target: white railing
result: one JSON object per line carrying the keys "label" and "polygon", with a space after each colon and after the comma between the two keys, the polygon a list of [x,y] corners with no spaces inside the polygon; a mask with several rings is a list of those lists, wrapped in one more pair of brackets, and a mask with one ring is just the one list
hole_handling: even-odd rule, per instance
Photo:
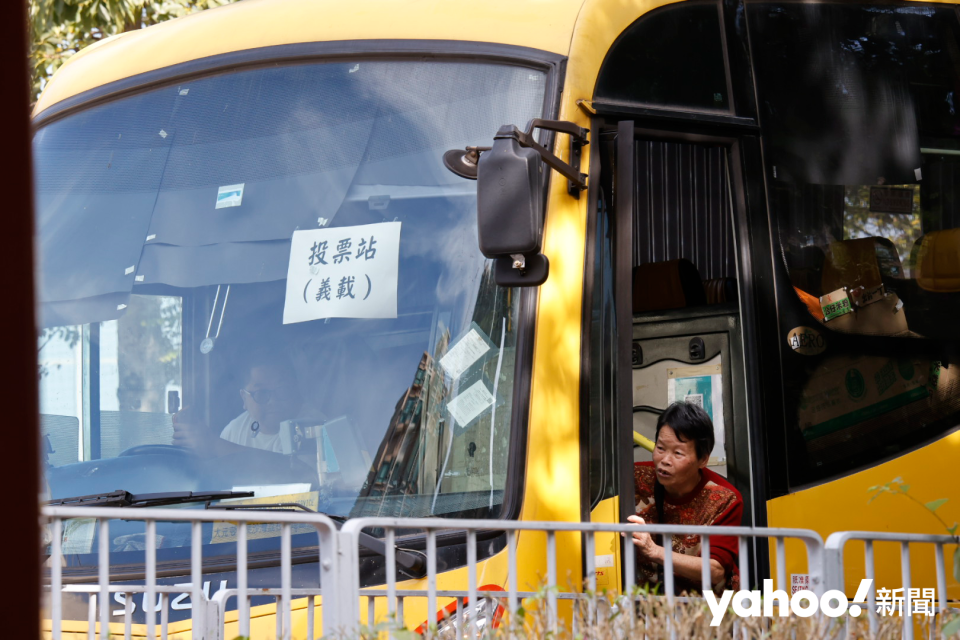
{"label": "white railing", "polygon": [[[789,592],[785,541],[792,538],[804,543],[811,591],[820,596],[828,589],[843,589],[843,548],[848,540],[866,540],[867,578],[873,578],[872,541],[894,541],[902,544],[905,589],[909,589],[909,542],[936,544],[937,584],[941,610],[946,608],[945,545],[956,543],[951,537],[851,532],[833,534],[825,545],[817,533],[800,529],[650,525],[401,518],[354,518],[338,529],[334,522],[322,514],[272,511],[230,511],[183,509],[132,509],[85,507],[44,507],[42,513],[51,535],[48,589],[50,593],[49,613],[54,640],[61,640],[64,593],[88,593],[87,638],[93,640],[99,616],[99,638],[108,639],[112,593],[126,593],[123,620],[125,638],[131,638],[133,594],[144,594],[147,639],[157,638],[156,603],[160,596],[159,636],[166,640],[168,633],[168,601],[175,594],[190,594],[192,610],[190,626],[194,640],[223,640],[229,603],[236,602],[239,636],[250,635],[250,598],[268,596],[276,601],[276,638],[292,637],[292,599],[306,598],[306,638],[317,638],[315,620],[318,598],[322,598],[322,635],[355,634],[360,628],[363,603],[368,626],[374,625],[379,602],[380,619],[403,621],[405,603],[417,598],[431,622],[438,611],[438,598],[456,601],[457,637],[462,637],[466,623],[475,638],[480,627],[489,628],[496,608],[503,602],[512,617],[524,599],[543,597],[549,627],[556,631],[560,620],[559,601],[580,601],[594,616],[596,585],[595,544],[597,533],[628,534],[639,530],[661,535],[667,549],[676,535],[701,536],[701,588],[711,589],[709,541],[714,536],[738,537],[741,590],[760,583],[751,579],[748,560],[751,540],[767,545],[773,541],[777,589]],[[74,518],[98,520],[98,580],[94,583],[64,585],[61,565],[63,521]],[[236,522],[236,588],[223,588],[208,597],[203,593],[202,523]],[[109,526],[112,519],[145,522],[145,572],[143,585],[111,584]],[[585,565],[582,589],[565,593],[551,588],[544,593],[530,590],[540,585],[518,585],[518,562],[546,568],[546,585],[558,586],[557,534],[569,531],[583,535]],[[187,522],[191,524],[190,568],[188,585],[157,585],[156,522]],[[248,588],[247,525],[255,523],[281,524],[279,584]],[[437,541],[439,533],[455,531],[466,541],[467,590],[437,590]],[[483,591],[478,584],[478,532],[500,531],[506,538],[507,583],[501,591]],[[316,529],[319,588],[294,588],[292,581],[291,526],[307,524]],[[398,589],[397,535],[422,531],[425,543],[425,589]],[[383,587],[362,587],[360,579],[360,546],[372,546],[363,530],[381,529],[386,583]],[[545,535],[545,557],[518,557],[519,535]],[[664,555],[664,593],[668,608],[675,604],[672,554]],[[626,584],[634,584],[634,545],[626,544],[622,563]],[[876,625],[875,603],[870,593],[871,624]],[[911,637],[910,617],[905,616],[904,637]]]}
{"label": "white railing", "polygon": [[[50,611],[53,639],[60,640],[62,632],[62,596],[64,592],[87,591],[90,596],[88,637],[93,637],[96,597],[99,601],[99,636],[101,640],[109,639],[110,593],[144,593],[149,606],[145,608],[147,639],[156,638],[156,611],[154,605],[158,594],[190,593],[192,609],[192,624],[194,640],[222,638],[223,619],[206,621],[207,614],[217,612],[220,607],[209,607],[202,586],[202,524],[229,521],[237,523],[237,560],[236,564],[239,626],[240,636],[250,636],[250,597],[255,594],[248,586],[247,526],[251,523],[281,524],[280,583],[278,593],[278,637],[290,638],[291,630],[291,602],[293,595],[291,575],[291,526],[297,524],[315,526],[318,536],[319,584],[331,586],[322,593],[329,608],[324,618],[324,629],[346,626],[347,622],[338,618],[336,587],[340,581],[337,572],[339,568],[337,530],[333,521],[323,515],[311,513],[177,509],[131,509],[99,507],[43,507],[42,515],[49,520],[51,537],[50,588]],[[72,518],[98,519],[98,578],[96,586],[64,586],[62,582],[61,549],[63,520]],[[145,585],[110,585],[110,520],[142,520],[145,524]],[[156,526],[157,522],[187,522],[191,523],[190,588],[157,586],[156,563]],[[132,597],[127,595],[124,616],[125,639],[131,636]],[[165,605],[161,611],[161,638],[167,638],[167,609]]]}
{"label": "white railing", "polygon": [[[546,580],[548,585],[558,585],[556,536],[558,532],[578,532],[584,535],[585,581],[583,593],[562,594],[549,590],[546,595],[549,623],[555,632],[559,621],[558,601],[561,597],[583,599],[596,592],[595,539],[597,533],[630,533],[641,529],[652,534],[662,534],[664,548],[672,548],[672,537],[678,535],[701,535],[701,585],[704,590],[711,590],[710,557],[710,536],[739,536],[739,567],[742,588],[749,584],[748,547],[750,538],[776,539],[778,574],[781,588],[786,590],[784,539],[795,538],[805,543],[812,588],[819,595],[822,591],[823,542],[819,535],[809,530],[737,527],[611,524],[593,523],[539,522],[400,518],[355,518],[343,525],[340,535],[346,539],[347,549],[342,549],[349,566],[358,566],[360,531],[371,528],[384,529],[386,544],[386,589],[382,594],[386,598],[388,615],[399,614],[398,602],[415,595],[423,596],[423,592],[398,594],[396,587],[396,563],[392,549],[397,529],[422,530],[426,536],[427,576],[427,612],[437,612],[437,597],[457,597],[459,612],[464,595],[469,603],[476,603],[478,596],[477,567],[477,532],[485,530],[505,531],[507,536],[508,586],[504,593],[496,592],[496,597],[506,597],[509,613],[515,615],[521,599],[536,595],[528,591],[520,592],[517,583],[517,539],[520,532],[543,532],[546,536]],[[466,531],[468,590],[464,593],[436,592],[436,536],[438,531]],[[664,567],[664,593],[669,607],[675,603],[672,555],[666,553]],[[635,547],[628,543],[624,548],[623,566],[627,585],[635,582]],[[379,594],[365,593],[359,587],[357,570],[345,570],[341,573],[351,580],[344,593],[367,596],[371,600]],[[350,609],[344,612],[343,619],[359,621],[359,598],[348,595],[340,604]],[[472,631],[475,637],[478,616],[471,617]],[[537,563],[541,559],[527,557],[524,561]],[[488,591],[482,597],[494,597]]]}
{"label": "white railing", "polygon": [[[825,565],[827,585],[829,589],[844,590],[844,551],[847,543],[855,540],[864,542],[864,557],[865,577],[876,585],[874,554],[874,543],[879,542],[897,543],[900,547],[901,573],[901,586],[904,596],[903,607],[906,612],[911,612],[911,570],[910,543],[933,544],[935,549],[936,591],[937,597],[936,612],[940,613],[947,610],[947,566],[945,559],[944,546],[957,544],[957,538],[945,535],[936,535],[857,531],[855,532],[837,532],[830,535],[825,545]],[[879,622],[877,613],[876,590],[871,588],[868,593],[867,609],[871,633],[876,634]],[[914,640],[914,626],[910,615],[903,615],[903,639]]]}

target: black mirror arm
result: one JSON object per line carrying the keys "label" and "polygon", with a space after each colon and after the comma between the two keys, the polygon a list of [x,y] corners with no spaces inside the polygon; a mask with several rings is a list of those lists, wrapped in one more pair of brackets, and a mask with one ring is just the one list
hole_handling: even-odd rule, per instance
{"label": "black mirror arm", "polygon": [[528,131],[521,131],[513,125],[502,127],[494,139],[514,138],[523,147],[531,148],[537,152],[546,164],[558,172],[582,190],[587,188],[587,174],[581,172],[575,167],[565,162],[534,140],[532,133],[533,128],[547,129],[569,134],[573,140],[572,149],[575,144],[579,147],[588,143],[587,138],[588,130],[569,122],[534,119],[528,125]]}

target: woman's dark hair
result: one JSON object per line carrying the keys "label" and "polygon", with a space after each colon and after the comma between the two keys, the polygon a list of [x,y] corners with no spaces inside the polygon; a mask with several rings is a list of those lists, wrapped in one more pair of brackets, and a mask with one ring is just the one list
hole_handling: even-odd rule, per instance
{"label": "woman's dark hair", "polygon": [[[713,425],[710,417],[704,409],[697,405],[690,403],[679,401],[669,405],[659,417],[656,426],[656,432],[655,441],[659,439],[659,434],[663,426],[669,426],[681,442],[693,441],[697,459],[701,460],[709,456],[715,446],[715,438]],[[663,518],[665,491],[654,473],[654,496],[658,522],[663,524]]]}

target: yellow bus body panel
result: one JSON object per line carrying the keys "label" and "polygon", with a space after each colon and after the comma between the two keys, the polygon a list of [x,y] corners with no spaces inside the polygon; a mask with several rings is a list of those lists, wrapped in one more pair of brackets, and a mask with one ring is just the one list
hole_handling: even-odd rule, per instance
{"label": "yellow bus body panel", "polygon": [[[865,531],[902,532],[946,535],[944,527],[922,504],[946,497],[948,501],[935,512],[951,527],[960,520],[960,493],[952,474],[960,457],[960,432],[954,432],[926,446],[880,465],[834,481],[768,501],[768,522],[771,527],[790,527],[813,529],[825,539],[835,531]],[[899,588],[901,575],[900,548],[898,543],[879,543],[875,544],[876,588]],[[936,588],[936,580],[933,545],[915,543],[911,548],[911,585],[915,588]],[[864,575],[864,543],[852,542],[847,544],[844,556],[845,591],[852,596]],[[882,495],[868,505],[868,488],[887,483],[899,477],[910,486],[909,492],[921,505],[904,496]],[[807,572],[801,543],[788,542],[787,574]],[[947,555],[947,590],[949,599],[960,600],[960,585],[951,575],[953,545],[944,548]]]}

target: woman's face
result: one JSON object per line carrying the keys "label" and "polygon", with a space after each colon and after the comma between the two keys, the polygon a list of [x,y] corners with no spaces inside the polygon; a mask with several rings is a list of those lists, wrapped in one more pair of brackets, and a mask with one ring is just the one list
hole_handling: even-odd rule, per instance
{"label": "woman's face", "polygon": [[665,425],[660,429],[653,455],[653,460],[658,480],[668,491],[675,489],[689,489],[699,481],[699,469],[706,466],[708,459],[698,460],[696,453],[694,441],[681,441],[669,425]]}

